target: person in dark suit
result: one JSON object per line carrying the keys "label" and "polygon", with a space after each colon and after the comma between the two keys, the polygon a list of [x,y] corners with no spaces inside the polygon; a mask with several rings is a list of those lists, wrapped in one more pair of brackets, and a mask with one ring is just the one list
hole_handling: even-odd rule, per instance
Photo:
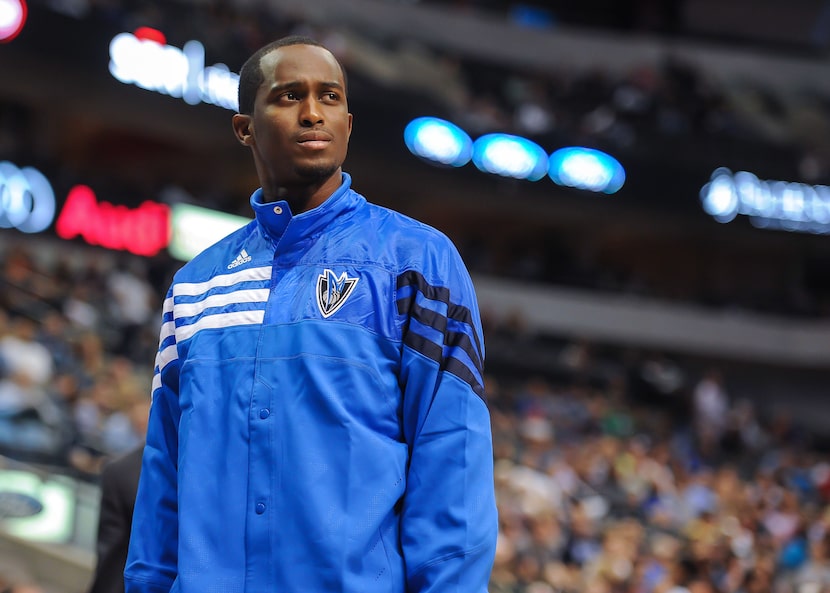
{"label": "person in dark suit", "polygon": [[88,593],[123,593],[125,589],[123,576],[131,531],[132,520],[144,446],[142,445],[106,464],[101,472],[101,499],[96,546],[97,562],[91,586]]}

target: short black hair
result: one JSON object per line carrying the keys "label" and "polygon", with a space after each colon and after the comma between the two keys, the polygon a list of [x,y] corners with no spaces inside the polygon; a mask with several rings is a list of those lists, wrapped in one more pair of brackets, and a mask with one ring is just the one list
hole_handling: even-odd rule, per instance
{"label": "short black hair", "polygon": [[[253,113],[256,94],[264,80],[264,76],[261,67],[261,61],[264,56],[277,49],[288,46],[297,45],[309,45],[319,47],[328,50],[322,43],[310,37],[299,35],[290,35],[271,42],[262,47],[247,59],[240,70],[238,92],[239,113],[249,115]],[[345,84],[346,76],[345,70],[335,55],[335,60],[340,68]]]}

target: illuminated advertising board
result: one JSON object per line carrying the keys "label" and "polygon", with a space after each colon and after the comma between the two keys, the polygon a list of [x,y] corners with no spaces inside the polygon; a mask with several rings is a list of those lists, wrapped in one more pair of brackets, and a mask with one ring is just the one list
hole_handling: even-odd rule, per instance
{"label": "illuminated advertising board", "polygon": [[114,250],[125,250],[138,255],[149,256],[155,255],[170,243],[170,209],[167,205],[147,200],[135,209],[98,200],[92,189],[85,185],[77,185],[70,190],[62,210],[56,222],[55,230],[58,236],[68,240],[79,236],[88,243]]}
{"label": "illuminated advertising board", "polygon": [[3,528],[6,532],[28,540],[58,543],[68,542],[72,537],[74,530],[76,491],[73,480],[62,476],[44,476],[25,470],[0,469],[0,516],[3,520]]}
{"label": "illuminated advertising board", "polygon": [[171,240],[168,248],[171,255],[178,259],[186,261],[191,259],[200,252],[237,229],[249,223],[252,219],[187,204],[174,204],[172,211],[172,221]]}
{"label": "illuminated advertising board", "polygon": [[251,219],[188,204],[177,204],[171,206],[147,199],[135,208],[100,200],[90,185],[78,184],[70,189],[57,217],[55,193],[48,179],[38,170],[32,167],[20,167],[8,161],[1,161],[0,166],[0,228],[15,229],[27,233],[40,233],[55,223],[55,232],[59,238],[69,240],[80,239],[89,244],[112,250],[126,251],[141,256],[154,256],[166,248],[173,257],[182,260],[189,260],[202,250],[249,222]]}
{"label": "illuminated advertising board", "polygon": [[197,40],[188,41],[181,49],[167,44],[165,37],[160,31],[143,26],[133,33],[121,33],[113,38],[109,47],[110,60],[109,69],[112,76],[121,82],[181,99],[190,104],[208,103],[233,111],[237,110],[239,76],[222,63],[205,66],[205,47]]}

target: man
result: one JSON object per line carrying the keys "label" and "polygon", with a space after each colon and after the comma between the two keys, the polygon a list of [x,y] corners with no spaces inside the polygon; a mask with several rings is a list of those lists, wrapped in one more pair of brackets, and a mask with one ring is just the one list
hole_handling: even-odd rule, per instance
{"label": "man", "polygon": [[483,398],[483,339],[473,287],[458,253],[446,237],[430,227],[370,203],[350,188],[350,178],[342,169],[352,125],[342,67],[329,51],[309,38],[290,37],[262,48],[240,70],[239,113],[232,118],[236,138],[251,150],[261,185],[250,198],[255,220],[197,256],[176,274],[166,299],[147,438],[125,579],[129,593],[249,593],[253,592],[308,593],[486,593],[497,535],[489,414]]}
{"label": "man", "polygon": [[101,500],[96,544],[97,562],[89,593],[118,593],[124,591],[124,580],[123,576],[130,535],[134,504],[141,466],[143,444],[105,464],[101,473]]}

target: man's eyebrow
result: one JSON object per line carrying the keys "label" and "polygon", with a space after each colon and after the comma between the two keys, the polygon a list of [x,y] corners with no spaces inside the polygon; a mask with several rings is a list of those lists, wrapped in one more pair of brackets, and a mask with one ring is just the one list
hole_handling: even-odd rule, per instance
{"label": "man's eyebrow", "polygon": [[273,84],[268,90],[268,93],[271,94],[294,88],[301,86],[301,83],[298,81],[288,81],[286,82]]}
{"label": "man's eyebrow", "polygon": [[[281,83],[276,83],[269,88],[268,93],[270,94],[282,92],[282,91],[300,88],[307,86],[307,84],[303,82],[294,80],[296,81],[288,81]],[[316,84],[323,87],[340,90],[344,90],[344,85],[337,81],[325,81]]]}

